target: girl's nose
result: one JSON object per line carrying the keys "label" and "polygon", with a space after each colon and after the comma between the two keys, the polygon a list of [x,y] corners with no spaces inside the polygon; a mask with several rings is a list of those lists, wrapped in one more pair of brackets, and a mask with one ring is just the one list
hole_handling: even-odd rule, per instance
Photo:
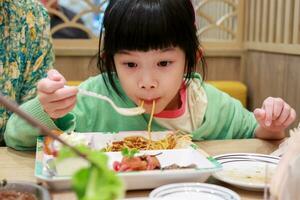
{"label": "girl's nose", "polygon": [[158,83],[155,79],[145,78],[143,80],[139,81],[138,86],[141,90],[142,89],[148,90],[157,88],[158,84]]}

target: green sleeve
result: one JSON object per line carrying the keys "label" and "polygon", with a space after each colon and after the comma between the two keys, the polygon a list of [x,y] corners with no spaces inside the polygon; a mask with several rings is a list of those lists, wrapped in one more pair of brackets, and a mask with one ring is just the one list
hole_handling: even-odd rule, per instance
{"label": "green sleeve", "polygon": [[[37,138],[40,134],[38,129],[33,127],[21,118],[14,113],[9,119],[7,125],[4,135],[4,138],[7,146],[11,147],[18,150],[34,150],[36,145]],[[42,107],[39,101],[38,96],[20,106],[21,109],[26,112],[46,126],[51,130],[60,130],[48,114],[44,112]],[[62,131],[74,130],[75,124],[75,118],[72,114],[68,114],[61,119],[60,123],[65,125],[61,127],[66,129]],[[63,124],[63,118],[66,121]]]}
{"label": "green sleeve", "polygon": [[206,112],[201,127],[193,133],[193,139],[198,140],[226,139],[232,139],[253,138],[255,130],[257,126],[257,122],[252,112],[250,112],[243,107],[239,101],[231,97],[227,94],[219,90],[208,84],[203,85],[207,95],[207,99],[208,103]]}
{"label": "green sleeve", "polygon": [[[130,116],[130,117],[121,115],[114,110],[107,102],[92,97],[88,97],[78,94],[75,108],[68,114],[54,121],[50,118],[48,114],[44,112],[37,97],[20,106],[21,108],[52,130],[61,130],[65,132],[75,131],[78,132],[112,132],[116,133],[120,131],[142,131],[146,130],[150,115],[146,114],[135,116]],[[8,122],[4,137],[7,145],[18,150],[33,150],[36,144],[36,140],[39,132],[16,115],[13,114]],[[83,82],[80,86],[81,89],[85,89],[102,95],[109,96],[119,107],[134,107],[136,105],[126,97],[123,99],[119,96],[110,88],[106,88],[103,79],[102,75],[100,75]],[[152,128],[153,131],[166,130],[158,124],[153,121]]]}

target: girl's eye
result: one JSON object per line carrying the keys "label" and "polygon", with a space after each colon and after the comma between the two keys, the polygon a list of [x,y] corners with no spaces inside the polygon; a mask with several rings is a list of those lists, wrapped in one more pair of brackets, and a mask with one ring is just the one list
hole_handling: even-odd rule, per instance
{"label": "girl's eye", "polygon": [[171,64],[171,62],[169,61],[162,61],[158,63],[158,66],[163,67],[165,67]]}
{"label": "girl's eye", "polygon": [[136,63],[132,63],[128,62],[130,63],[125,63],[125,65],[126,65],[130,68],[138,67],[137,66],[137,64]]}

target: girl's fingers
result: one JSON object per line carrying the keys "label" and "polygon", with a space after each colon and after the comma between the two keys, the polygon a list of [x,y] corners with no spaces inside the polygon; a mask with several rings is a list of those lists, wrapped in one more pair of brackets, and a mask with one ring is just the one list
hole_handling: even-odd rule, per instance
{"label": "girl's fingers", "polygon": [[291,109],[290,115],[289,116],[285,122],[282,124],[286,127],[289,126],[296,118],[296,113],[294,109]]}
{"label": "girl's fingers", "polygon": [[274,101],[273,116],[273,118],[271,119],[275,120],[279,118],[280,117],[284,107],[285,103],[281,98],[275,98]]}
{"label": "girl's fingers", "polygon": [[40,101],[46,104],[46,103],[50,103],[66,99],[67,98],[74,96],[76,96],[78,89],[75,87],[69,87],[65,88],[66,87],[59,89],[54,92],[55,93],[50,94],[46,94],[40,93]]}
{"label": "girl's fingers", "polygon": [[53,69],[51,70],[49,70],[47,74],[48,75],[47,78],[45,78],[38,82],[37,88],[39,92],[42,92],[50,94],[59,89],[65,86],[66,81],[64,77],[57,71]]}
{"label": "girl's fingers", "polygon": [[52,70],[49,70],[47,74],[48,75],[47,79],[48,78],[53,81],[63,81],[65,85],[66,81],[63,75],[58,72],[58,71],[54,69],[50,69]]}
{"label": "girl's fingers", "polygon": [[281,113],[278,119],[277,119],[275,124],[277,125],[281,125],[282,124],[287,120],[290,115],[291,111],[291,107],[286,103],[285,102]]}
{"label": "girl's fingers", "polygon": [[64,116],[71,111],[72,111],[76,104],[75,103],[71,105],[70,106],[63,109],[57,110],[56,109],[53,113],[49,114],[50,117],[54,119],[56,119],[60,118]]}
{"label": "girl's fingers", "polygon": [[70,97],[69,97],[65,99],[49,103],[46,105],[45,105],[44,109],[49,111],[54,112],[57,110],[61,110],[66,108],[72,105],[76,104],[76,98],[77,100],[76,96],[72,96]]}
{"label": "girl's fingers", "polygon": [[50,78],[45,78],[41,80],[40,80],[37,85],[37,88],[38,92],[41,92],[45,93],[50,94],[61,88],[63,88],[65,84],[64,81],[55,81],[48,79]]}
{"label": "girl's fingers", "polygon": [[53,94],[51,95],[52,94],[39,93],[39,99],[42,106],[45,112],[49,114],[50,117],[55,119],[63,116],[68,113],[61,113],[65,111],[70,111],[69,107],[74,107],[76,103],[77,95],[77,88],[62,88]]}
{"label": "girl's fingers", "polygon": [[265,118],[265,111],[262,109],[257,109],[259,108],[255,109],[253,113],[254,113],[255,117],[257,120],[257,121],[262,122]]}
{"label": "girl's fingers", "polygon": [[254,112],[255,117],[260,125],[264,127],[273,131],[281,131],[283,130],[293,122],[296,118],[296,114],[295,110],[290,107],[287,103],[280,98],[278,98],[268,97],[264,102],[262,108],[260,109],[255,109]]}
{"label": "girl's fingers", "polygon": [[263,109],[265,110],[266,114],[265,120],[265,124],[266,126],[270,126],[272,123],[273,115],[273,111],[274,103],[273,98],[267,98],[263,105]]}

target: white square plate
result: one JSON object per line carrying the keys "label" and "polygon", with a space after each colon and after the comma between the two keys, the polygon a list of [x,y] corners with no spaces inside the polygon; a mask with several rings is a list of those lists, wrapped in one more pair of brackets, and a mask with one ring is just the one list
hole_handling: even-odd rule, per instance
{"label": "white square plate", "polygon": [[[193,169],[156,170],[127,172],[121,172],[117,174],[123,179],[127,190],[140,189],[148,189],[171,183],[189,182],[193,181],[200,182],[204,182],[210,176],[212,172],[215,172],[221,169],[221,165],[212,157],[207,157],[195,148],[195,144],[184,149],[164,150],[141,151],[140,154],[154,155],[160,153],[157,157],[163,167],[173,164],[176,164],[180,166],[186,166],[194,163],[197,167]],[[43,138],[39,137],[37,143],[37,150],[35,168],[35,176],[40,180],[47,183],[51,189],[66,189],[70,188],[70,180],[72,173],[81,167],[86,165],[85,161],[81,159],[71,159],[56,165],[57,173],[54,175],[50,173],[46,163],[54,157],[44,154],[43,149]],[[121,152],[107,152],[109,159],[109,167],[112,167],[113,161],[121,161],[122,157]],[[85,135],[89,138],[98,138],[105,137],[107,134],[95,133],[90,133]],[[101,142],[97,143],[94,139],[94,143],[99,145]],[[85,136],[84,132],[80,134]],[[118,140],[118,138],[114,138],[113,140]]]}

